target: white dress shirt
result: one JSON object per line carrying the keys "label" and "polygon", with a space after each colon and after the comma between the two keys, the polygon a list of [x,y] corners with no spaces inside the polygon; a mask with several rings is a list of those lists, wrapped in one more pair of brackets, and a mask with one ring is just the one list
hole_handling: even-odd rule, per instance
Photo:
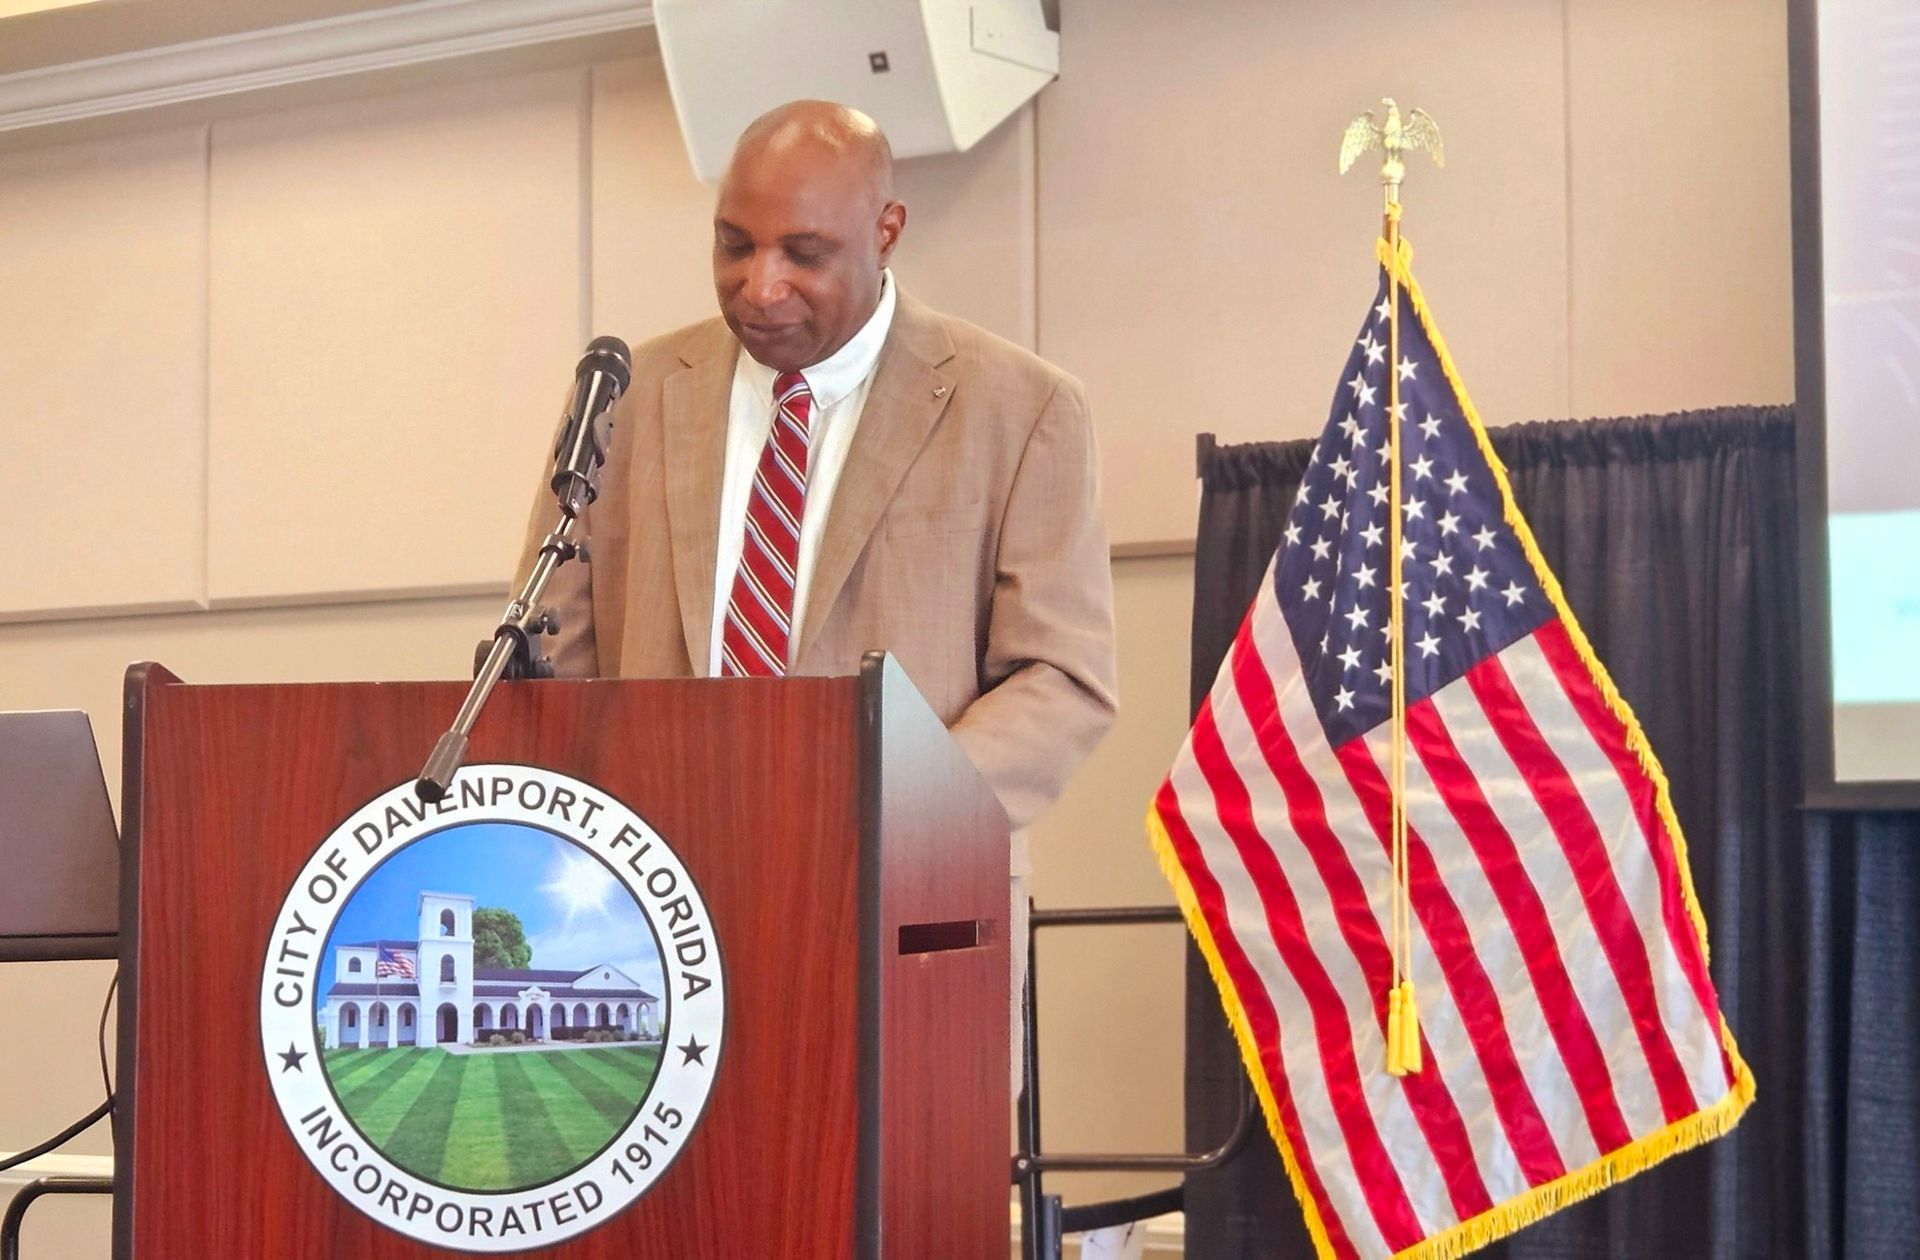
{"label": "white dress shirt", "polygon": [[[797,647],[814,566],[834,492],[868,395],[879,355],[888,334],[896,306],[895,284],[886,270],[877,307],[864,326],[830,358],[801,371],[812,397],[806,496],[800,531],[790,646]],[[778,373],[743,351],[738,354],[731,390],[723,478],[721,488],[714,610],[708,656],[708,677],[719,677],[725,617],[743,547],[747,510],[756,471],[775,419],[773,392]]]}

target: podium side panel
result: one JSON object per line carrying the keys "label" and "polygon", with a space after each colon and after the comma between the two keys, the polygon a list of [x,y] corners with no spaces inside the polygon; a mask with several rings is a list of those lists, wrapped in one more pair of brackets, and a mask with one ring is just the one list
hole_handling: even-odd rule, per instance
{"label": "podium side panel", "polygon": [[880,1036],[875,1129],[879,1182],[878,1254],[890,1259],[1003,1255],[1007,1247],[1010,1155],[1009,844],[1005,814],[973,767],[891,658],[868,666],[868,735],[878,775],[867,805],[877,845],[878,971]]}

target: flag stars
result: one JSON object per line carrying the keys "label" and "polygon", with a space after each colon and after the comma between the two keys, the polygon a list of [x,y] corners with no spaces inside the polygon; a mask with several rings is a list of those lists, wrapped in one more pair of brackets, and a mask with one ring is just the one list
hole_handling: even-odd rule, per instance
{"label": "flag stars", "polygon": [[1383,297],[1380,303],[1373,309],[1378,320],[1385,323],[1390,317],[1392,308],[1389,298]]}
{"label": "flag stars", "polygon": [[[1415,328],[1401,345],[1371,316],[1354,345],[1322,439],[1313,446],[1300,494],[1284,520],[1277,594],[1298,648],[1307,686],[1329,736],[1344,740],[1386,722],[1388,692],[1403,679],[1409,702],[1422,700],[1490,651],[1536,625],[1551,610],[1528,571],[1512,529],[1503,523],[1501,491],[1433,353]],[[1374,313],[1391,318],[1394,307],[1389,299]],[[1396,609],[1405,621],[1395,630]]]}

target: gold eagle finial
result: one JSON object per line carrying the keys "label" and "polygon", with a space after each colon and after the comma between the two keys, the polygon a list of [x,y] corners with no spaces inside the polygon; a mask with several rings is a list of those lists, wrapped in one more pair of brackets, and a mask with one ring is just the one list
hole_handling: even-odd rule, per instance
{"label": "gold eagle finial", "polygon": [[1340,173],[1345,174],[1360,156],[1377,147],[1385,153],[1380,175],[1390,204],[1397,203],[1399,187],[1406,171],[1401,156],[1407,151],[1424,149],[1430,153],[1437,166],[1444,166],[1443,142],[1438,124],[1422,109],[1414,108],[1403,117],[1394,99],[1389,97],[1382,100],[1385,110],[1385,123],[1377,122],[1371,110],[1348,123],[1342,140],[1339,163]]}

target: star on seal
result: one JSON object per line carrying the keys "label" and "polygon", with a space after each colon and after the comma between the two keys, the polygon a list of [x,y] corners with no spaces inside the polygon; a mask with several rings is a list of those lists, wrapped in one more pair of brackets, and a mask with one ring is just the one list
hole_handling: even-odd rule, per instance
{"label": "star on seal", "polygon": [[283,1063],[282,1071],[292,1070],[298,1072],[303,1072],[302,1062],[307,1056],[305,1052],[300,1052],[294,1044],[290,1042],[288,1051],[282,1052],[277,1052]]}
{"label": "star on seal", "polygon": [[690,1038],[688,1042],[678,1048],[683,1055],[683,1066],[694,1064],[704,1065],[704,1054],[710,1047],[700,1044],[696,1038]]}

